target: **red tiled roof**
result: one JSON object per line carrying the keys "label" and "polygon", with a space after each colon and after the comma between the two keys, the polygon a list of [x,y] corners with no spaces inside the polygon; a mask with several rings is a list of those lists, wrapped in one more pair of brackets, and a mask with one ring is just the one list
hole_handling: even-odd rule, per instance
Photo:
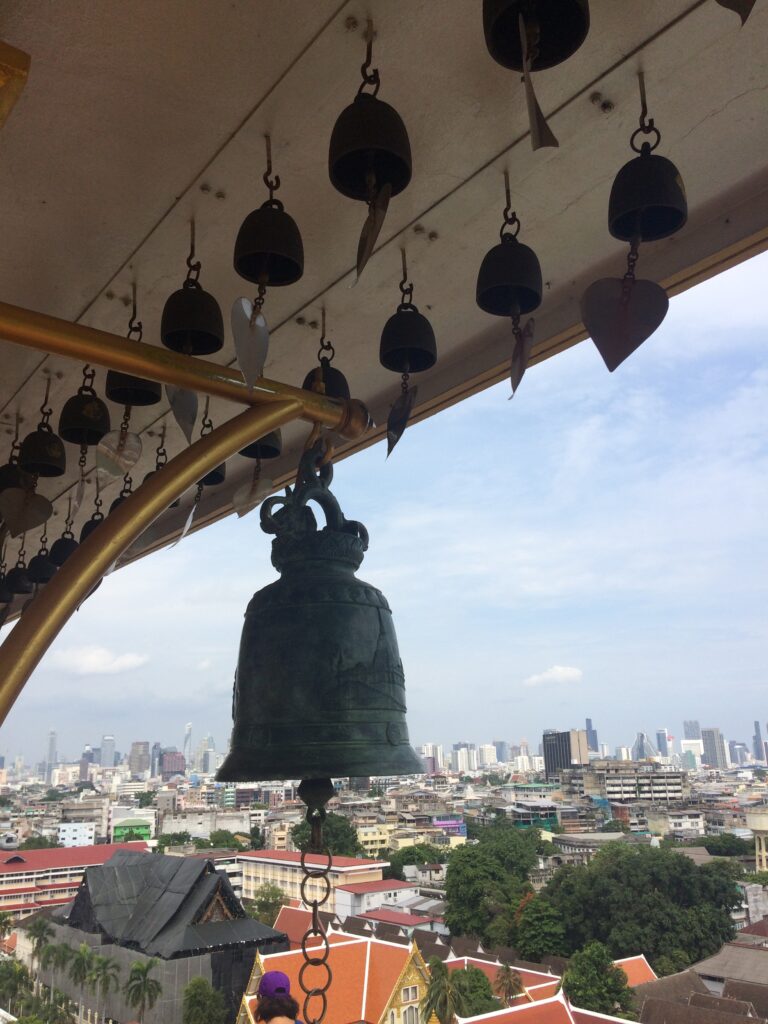
{"label": "red tiled roof", "polygon": [[130,843],[107,844],[77,847],[33,850],[22,850],[4,851],[0,856],[0,875],[12,873],[42,871],[63,868],[85,867],[104,864],[117,850],[130,850],[146,852],[148,848],[146,842],[128,842]]}
{"label": "red tiled roof", "polygon": [[[296,851],[284,851],[268,849],[254,851],[246,851],[238,854],[238,859],[259,860],[271,862],[280,862],[292,865],[299,865],[301,860],[301,853]],[[332,859],[332,870],[367,869],[388,866],[388,862],[370,859],[335,856]],[[324,866],[326,861],[324,856],[313,854],[308,854],[305,861],[312,866]]]}
{"label": "red tiled roof", "polygon": [[575,1019],[561,993],[552,998],[541,1002],[530,1003],[501,1010],[471,1018],[457,1018],[464,1024],[469,1021],[481,1021],[486,1024],[574,1024]]}
{"label": "red tiled roof", "polygon": [[643,954],[621,959],[614,961],[614,965],[622,968],[627,976],[627,982],[630,987],[657,980],[657,976]]}
{"label": "red tiled roof", "polygon": [[[494,961],[488,961],[467,957],[448,958],[445,963],[450,970],[464,970],[468,965],[478,968],[486,975],[493,986],[500,964]],[[545,984],[551,979],[558,984],[560,980],[544,972],[539,972],[523,969],[514,968],[520,976],[522,982],[526,990]]]}
{"label": "red tiled roof", "polygon": [[531,1001],[536,1001],[536,1002],[550,998],[557,994],[561,983],[561,978],[557,978],[552,981],[537,985],[526,986],[526,990],[527,994]]}
{"label": "red tiled roof", "polygon": [[[278,914],[273,926],[276,930],[284,933],[288,938],[292,949],[298,948],[312,921],[312,911],[303,908],[283,905]],[[317,945],[322,941],[318,935],[307,940],[307,946]]]}
{"label": "red tiled roof", "polygon": [[381,879],[370,881],[346,884],[335,887],[338,889],[356,894],[374,893],[378,892],[393,891],[405,889],[417,889],[416,883],[411,883],[394,879]]}
{"label": "red tiled roof", "polygon": [[[367,938],[344,937],[334,934],[335,941],[331,943],[328,964],[333,974],[333,981],[327,993],[328,1001],[326,1019],[337,1023],[365,1021],[378,1023],[411,954],[411,950],[407,947]],[[264,970],[281,970],[290,978],[292,992],[300,992],[299,974],[303,961],[301,950],[267,955],[261,958]],[[247,1000],[252,1015],[256,996]],[[312,983],[311,968],[304,981]]]}
{"label": "red tiled roof", "polygon": [[429,917],[413,915],[402,911],[393,910],[383,907],[378,909],[360,913],[357,917],[399,925],[406,927],[415,927],[426,924],[430,924],[436,919]]}

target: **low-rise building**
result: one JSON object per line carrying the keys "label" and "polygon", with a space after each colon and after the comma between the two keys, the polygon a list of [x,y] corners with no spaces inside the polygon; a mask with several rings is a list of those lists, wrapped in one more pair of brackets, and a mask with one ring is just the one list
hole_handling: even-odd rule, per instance
{"label": "low-rise building", "polygon": [[57,841],[61,847],[78,847],[94,845],[96,827],[94,822],[61,822],[57,827]]}
{"label": "low-rise building", "polygon": [[[237,855],[237,861],[242,867],[243,899],[254,899],[259,886],[268,883],[273,884],[282,890],[288,900],[300,900],[302,876],[301,853],[293,851],[270,850],[245,851]],[[323,909],[330,912],[336,912],[336,890],[341,886],[356,882],[374,882],[382,880],[384,868],[389,866],[387,861],[334,856],[332,860],[329,874],[331,893]],[[317,880],[311,879],[306,886],[307,894],[310,898],[321,894],[322,887]],[[314,867],[325,866],[326,857],[309,854],[306,859],[308,864]]]}
{"label": "low-rise building", "polygon": [[405,905],[409,901],[417,896],[418,892],[415,883],[393,879],[380,879],[373,881],[351,882],[336,886],[335,914],[342,921],[351,916],[358,916],[382,907],[394,908]]}

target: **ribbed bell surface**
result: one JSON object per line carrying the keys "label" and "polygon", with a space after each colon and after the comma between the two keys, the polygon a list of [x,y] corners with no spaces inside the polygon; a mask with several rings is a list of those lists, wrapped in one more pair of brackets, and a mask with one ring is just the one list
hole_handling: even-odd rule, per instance
{"label": "ribbed bell surface", "polygon": [[542,276],[539,262],[534,250],[519,242],[512,234],[505,234],[502,241],[491,249],[484,258],[478,274],[476,297],[477,305],[486,312],[499,316],[510,316],[516,313],[523,314],[533,311],[540,305],[542,296]]}
{"label": "ribbed bell surface", "polygon": [[303,274],[304,260],[303,243],[297,225],[278,200],[272,199],[250,213],[243,222],[237,235],[234,252],[234,269],[242,277],[250,282],[270,286],[284,286],[296,282]]}
{"label": "ribbed bell surface", "polygon": [[380,362],[385,368],[400,373],[416,373],[429,369],[435,364],[437,356],[435,333],[430,323],[411,302],[400,305],[395,313],[387,320],[380,341]]}
{"label": "ribbed bell surface", "polygon": [[583,43],[589,30],[590,16],[588,0],[483,0],[483,26],[487,48],[492,57],[502,66],[523,72],[523,59],[519,19],[522,13],[526,26],[532,28],[537,39],[530,71],[538,71],[558,65],[571,56]]}
{"label": "ribbed bell surface", "polygon": [[224,328],[221,310],[215,298],[195,282],[191,281],[170,295],[164,306],[161,321],[161,338],[164,345],[173,351],[194,356],[208,355],[221,350],[224,342]]}
{"label": "ribbed bell surface", "polygon": [[646,142],[642,147],[640,155],[625,164],[614,179],[609,200],[609,230],[612,236],[628,242],[635,238],[643,242],[666,238],[680,230],[687,221],[687,200],[684,185],[679,171],[672,161],[651,151],[650,147]]}
{"label": "ribbed bell surface", "polygon": [[371,185],[375,192],[387,183],[394,197],[410,183],[412,171],[411,148],[405,124],[396,110],[387,103],[368,93],[360,93],[340,114],[334,126],[329,147],[329,174],[332,184],[342,195],[365,202],[371,199]]}

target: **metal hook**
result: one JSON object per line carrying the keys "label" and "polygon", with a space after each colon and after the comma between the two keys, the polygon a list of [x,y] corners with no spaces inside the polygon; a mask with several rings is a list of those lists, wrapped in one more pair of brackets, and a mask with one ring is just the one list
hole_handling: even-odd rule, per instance
{"label": "metal hook", "polygon": [[196,229],[194,217],[190,221],[190,250],[186,260],[187,272],[186,282],[192,285],[197,283],[201,267],[201,262],[195,260],[196,248],[195,250],[196,234]]}
{"label": "metal hook", "polygon": [[361,93],[367,84],[374,86],[373,96],[377,95],[380,84],[379,72],[377,68],[370,70],[372,62],[372,47],[375,34],[374,28],[372,20],[368,18],[366,24],[365,38],[366,40],[366,57],[365,61],[361,66],[361,70],[362,82],[357,93]]}
{"label": "metal hook", "polygon": [[504,178],[506,205],[503,211],[503,223],[500,232],[500,236],[503,241],[505,234],[505,228],[513,228],[512,235],[516,237],[520,229],[520,222],[515,211],[512,210],[511,193],[510,183],[508,170],[504,168]]}
{"label": "metal hook", "polygon": [[647,103],[644,72],[639,70],[638,75],[638,80],[641,103],[641,111],[639,119],[639,123],[644,132],[651,132],[654,128],[654,119],[647,117],[648,112]]}
{"label": "metal hook", "polygon": [[278,174],[272,179],[272,161],[271,138],[270,134],[265,134],[266,151],[267,165],[266,170],[263,176],[263,180],[269,191],[270,195],[270,200],[272,200],[274,192],[280,187],[280,178]]}
{"label": "metal hook", "polygon": [[408,273],[406,253],[405,247],[401,247],[402,272],[403,276],[399,284],[402,298],[402,304],[409,304],[412,302],[413,290],[413,283],[408,281]]}
{"label": "metal hook", "polygon": [[128,334],[129,336],[134,333],[138,333],[140,341],[143,330],[143,326],[141,322],[136,320],[137,312],[137,287],[135,279],[132,283],[132,312],[129,321],[129,327]]}

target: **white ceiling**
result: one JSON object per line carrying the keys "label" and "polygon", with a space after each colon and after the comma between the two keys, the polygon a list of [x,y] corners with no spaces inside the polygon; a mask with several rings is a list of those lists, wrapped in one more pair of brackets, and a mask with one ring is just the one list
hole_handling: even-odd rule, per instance
{"label": "white ceiling", "polygon": [[[676,162],[686,184],[690,208],[688,226],[676,237],[642,247],[639,275],[669,282],[755,233],[768,231],[768,102],[768,1],[759,0],[746,27],[712,0],[645,0],[640,4],[592,0],[592,31],[581,49],[562,66],[535,76],[537,95],[561,146],[532,153],[520,77],[494,64],[484,45],[479,1],[375,0],[369,4],[292,0],[175,0],[26,2],[0,8],[0,38],[32,54],[29,82],[0,136],[0,299],[124,335],[131,282],[136,277],[145,342],[157,344],[162,303],[184,278],[189,219],[195,216],[203,285],[219,299],[227,323],[234,298],[254,292],[232,269],[232,248],[241,219],[264,200],[264,134],[272,135],[274,166],[282,181],[279,196],[302,229],[306,273],[296,285],[269,291],[265,310],[273,332],[267,375],[297,385],[314,364],[319,333],[296,319],[317,320],[324,302],[337,363],[380,424],[398,393],[399,379],[378,365],[379,333],[398,303],[399,247],[406,244],[416,303],[434,324],[439,347],[438,365],[418,380],[421,415],[499,377],[510,349],[510,324],[482,313],[474,303],[476,273],[485,251],[497,241],[504,199],[502,171],[508,167],[523,240],[539,254],[547,287],[536,325],[538,356],[579,338],[579,295],[595,277],[622,275],[625,247],[607,234],[607,204],[611,180],[631,154],[627,142],[640,114],[636,72],[645,70],[650,113],[663,134],[659,151]],[[397,107],[408,127],[413,153],[413,180],[392,202],[376,253],[357,287],[350,289],[364,206],[336,194],[327,176],[328,139],[336,116],[357,92],[366,15],[375,22],[374,65],[381,69],[381,97]],[[32,430],[44,388],[44,370],[53,372],[52,403],[57,411],[80,382],[79,366],[0,341],[0,463],[8,456],[10,426],[18,411]],[[157,428],[165,415],[171,456],[186,442],[163,406],[134,411],[132,426],[148,435],[136,479],[153,467]],[[227,484],[205,493],[200,522],[228,511],[232,491],[253,466],[238,456],[230,462]],[[76,450],[70,448],[68,477],[39,484],[58,509],[48,535],[60,534],[66,495],[76,479]],[[289,474],[308,428],[299,423],[285,431],[286,453],[270,476]],[[154,529],[154,544],[171,536],[186,519],[192,493]],[[217,424],[238,410],[215,400],[211,415]],[[233,361],[231,337],[214,361]],[[607,113],[591,99],[596,91],[613,106]],[[90,485],[80,518],[89,516],[94,490]]]}

